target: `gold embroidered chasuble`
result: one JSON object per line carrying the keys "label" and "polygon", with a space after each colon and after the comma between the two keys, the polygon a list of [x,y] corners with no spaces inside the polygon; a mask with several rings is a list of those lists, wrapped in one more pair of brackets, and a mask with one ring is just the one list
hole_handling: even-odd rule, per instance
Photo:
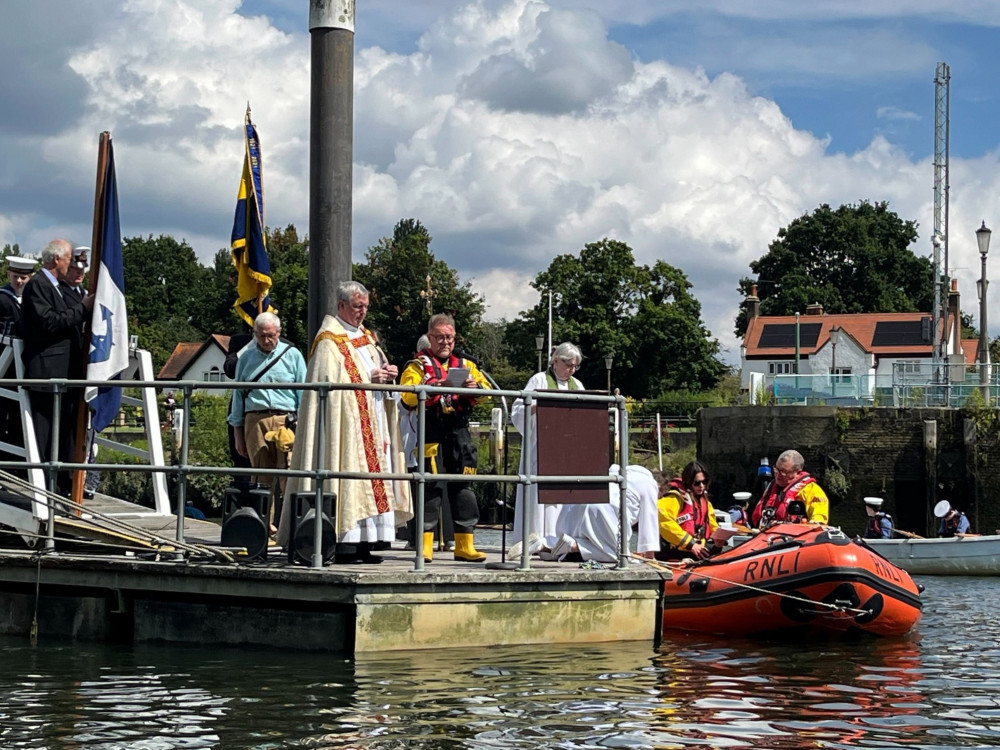
{"label": "gold embroidered chasuble", "polygon": [[[375,393],[370,390],[330,390],[326,400],[323,435],[318,435],[320,397],[317,391],[304,391],[298,415],[297,433],[290,468],[304,470],[314,469],[318,439],[324,440],[323,469],[346,472],[406,472],[399,429],[398,401],[388,397],[382,400],[385,411],[385,426],[377,417]],[[325,481],[324,491],[336,493],[336,526],[338,538],[365,519],[390,511],[394,512],[396,526],[402,525],[413,516],[408,480],[354,479],[333,477]],[[366,346],[373,362],[379,361],[379,353],[370,332],[362,328],[363,335],[353,339],[337,317],[327,315],[314,341],[306,376],[306,382],[370,383],[370,374],[359,349]],[[288,480],[278,537],[279,544],[286,544],[290,535],[291,499],[295,493],[315,490],[314,480],[310,477],[292,477]]]}

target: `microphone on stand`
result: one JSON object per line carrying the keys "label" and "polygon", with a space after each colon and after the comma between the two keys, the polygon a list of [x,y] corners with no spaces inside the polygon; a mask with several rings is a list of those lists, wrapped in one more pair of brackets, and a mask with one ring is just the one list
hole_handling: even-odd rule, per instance
{"label": "microphone on stand", "polygon": [[[467,360],[476,366],[490,384],[493,389],[500,390],[499,386],[480,362],[480,360],[470,355],[462,349],[456,348],[451,352],[458,358]],[[507,405],[505,397],[501,397],[505,413],[507,412]]]}
{"label": "microphone on stand", "polygon": [[469,354],[461,348],[456,347],[452,350],[452,354],[457,357],[461,359],[465,359],[473,363],[479,368],[483,367],[482,366],[478,358],[476,358]]}

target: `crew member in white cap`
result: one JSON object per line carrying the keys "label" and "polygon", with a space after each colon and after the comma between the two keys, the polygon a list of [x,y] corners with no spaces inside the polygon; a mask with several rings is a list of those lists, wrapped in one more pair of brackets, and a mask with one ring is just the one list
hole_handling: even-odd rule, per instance
{"label": "crew member in white cap", "polygon": [[864,500],[865,507],[868,518],[868,522],[865,534],[865,539],[888,539],[892,538],[894,529],[892,517],[881,510],[883,503],[883,499],[876,497],[865,497]]}
{"label": "crew member in white cap", "polygon": [[15,335],[20,335],[21,299],[24,287],[33,274],[36,264],[34,259],[21,256],[7,256],[7,275],[9,283],[0,288],[0,322]]}
{"label": "crew member in white cap", "polygon": [[71,292],[75,294],[77,299],[81,300],[85,293],[82,287],[83,280],[88,266],[88,253],[91,249],[86,246],[78,246],[73,249],[71,262],[64,281],[59,285],[63,288],[68,286]]}
{"label": "crew member in white cap", "polygon": [[748,510],[749,502],[752,496],[750,492],[741,491],[732,493],[733,502],[728,509],[732,524],[747,527],[751,526]]}
{"label": "crew member in white cap", "polygon": [[940,537],[953,537],[970,533],[971,524],[965,514],[951,506],[947,500],[941,500],[935,507],[934,511],[935,515],[941,519],[938,532]]}
{"label": "crew member in white cap", "polygon": [[[7,276],[9,283],[0,288],[0,333],[7,333],[20,337],[21,333],[21,299],[23,290],[34,271],[36,264],[34,259],[16,255],[7,256]],[[22,431],[20,423],[19,407],[12,401],[4,398],[0,404],[0,439],[10,444],[22,444]],[[15,369],[11,367],[6,376],[14,377]]]}

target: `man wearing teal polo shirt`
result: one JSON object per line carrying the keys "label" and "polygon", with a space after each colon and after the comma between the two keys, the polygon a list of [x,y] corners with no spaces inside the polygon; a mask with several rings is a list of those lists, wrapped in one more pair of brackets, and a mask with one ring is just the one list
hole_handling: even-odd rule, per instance
{"label": "man wearing teal polo shirt", "polygon": [[[271,469],[288,467],[289,453],[280,451],[275,441],[266,439],[267,434],[275,432],[288,423],[290,416],[296,416],[301,398],[301,391],[297,389],[273,389],[252,388],[236,390],[228,421],[234,428],[235,447],[239,454],[248,458],[253,468]],[[283,383],[303,383],[306,376],[306,364],[302,355],[292,344],[280,340],[281,326],[279,318],[272,313],[263,312],[254,321],[254,344],[240,357],[236,369],[235,380],[239,382]],[[280,504],[284,489],[284,477],[253,476],[253,481],[272,485],[276,490],[276,518],[280,513]]]}

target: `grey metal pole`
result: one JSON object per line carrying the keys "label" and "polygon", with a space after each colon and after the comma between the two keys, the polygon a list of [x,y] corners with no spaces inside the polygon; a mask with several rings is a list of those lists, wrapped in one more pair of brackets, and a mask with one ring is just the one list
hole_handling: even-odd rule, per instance
{"label": "grey metal pole", "polygon": [[426,404],[427,392],[421,389],[418,394],[418,443],[417,447],[419,472],[417,479],[417,495],[414,508],[414,537],[413,544],[415,552],[414,570],[421,573],[424,569],[425,563],[423,552],[424,526],[425,509],[424,504],[426,488],[426,480],[424,474],[426,467],[425,453],[426,449]]}
{"label": "grey metal pole", "polygon": [[631,534],[631,527],[628,521],[626,504],[628,449],[628,431],[626,402],[623,397],[617,396],[617,407],[619,411],[620,469],[620,506],[619,510],[620,526],[620,543],[619,558],[617,569],[623,570],[628,568],[629,543]]}
{"label": "grey metal pole", "polygon": [[[323,547],[322,543],[324,499],[324,482],[318,475],[314,480],[316,484],[314,503],[313,550],[311,568],[318,569],[323,569]],[[319,403],[318,418],[315,426],[316,434],[321,437],[316,441],[315,458],[314,466],[317,474],[323,469],[325,458],[325,410],[329,391],[324,389],[319,391]],[[336,523],[335,516],[332,520]]]}
{"label": "grey metal pole", "polygon": [[[184,510],[186,506],[186,495],[188,476],[187,472],[189,455],[191,410],[192,385],[183,385],[184,407],[182,413],[182,425],[177,498],[176,540],[183,543],[185,539],[184,524]],[[182,553],[178,552],[175,557],[182,557]]]}
{"label": "grey metal pole", "polygon": [[942,356],[941,342],[943,337],[940,320],[941,300],[941,269],[940,271],[942,241],[939,235],[935,234],[932,236],[934,277],[933,292],[932,344],[932,384],[940,385],[941,380],[939,373]]}
{"label": "grey metal pole", "polygon": [[[537,484],[532,480],[537,472],[537,465],[531,471],[531,464],[533,428],[533,410],[535,406],[534,396],[530,393],[524,395],[524,404],[526,415],[522,440],[522,455],[529,456],[524,462],[526,470],[526,475],[519,478],[525,482],[522,494],[521,557],[518,570],[530,570],[530,564],[529,537],[532,519],[529,510],[529,495],[534,485],[537,489]],[[537,500],[534,504],[536,512],[541,513],[542,509]],[[535,463],[537,464],[537,450],[535,454]]]}
{"label": "grey metal pole", "polygon": [[[60,429],[61,419],[61,402],[63,386],[56,383],[53,392],[53,407],[51,425],[51,438],[49,460],[49,468],[47,472],[48,487],[49,493],[55,493],[57,489],[57,472],[54,466],[59,460]],[[46,528],[46,540],[44,545],[45,549],[51,551],[55,549],[55,515],[57,511],[57,505],[50,500]]]}
{"label": "grey metal pole", "polygon": [[987,314],[987,294],[988,282],[986,270],[986,253],[981,253],[980,314],[980,327],[979,380],[981,387],[981,393],[985,402],[989,405],[990,400],[989,389]]}
{"label": "grey metal pole", "polygon": [[325,316],[336,312],[336,283],[352,278],[353,71],[355,0],[310,0],[311,72],[309,266],[308,336],[313,340]]}
{"label": "grey metal pole", "polygon": [[[794,374],[798,375],[800,371],[800,312],[795,312],[795,347],[794,370]],[[796,390],[798,387],[798,381],[796,378]]]}

